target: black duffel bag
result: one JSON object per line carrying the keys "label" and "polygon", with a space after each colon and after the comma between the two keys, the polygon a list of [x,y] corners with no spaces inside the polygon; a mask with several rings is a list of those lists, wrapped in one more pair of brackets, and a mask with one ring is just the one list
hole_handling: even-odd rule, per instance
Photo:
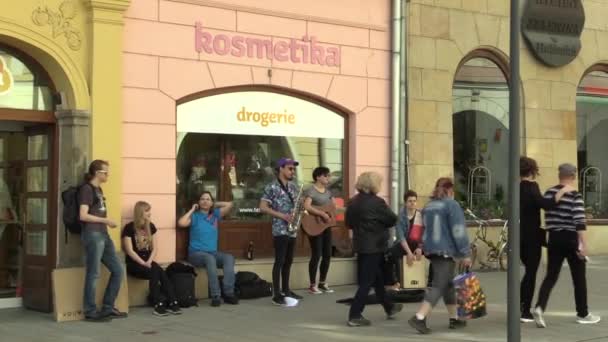
{"label": "black duffel bag", "polygon": [[237,296],[241,299],[251,299],[267,297],[272,296],[272,283],[262,279],[254,272],[238,272],[235,276],[235,291]]}

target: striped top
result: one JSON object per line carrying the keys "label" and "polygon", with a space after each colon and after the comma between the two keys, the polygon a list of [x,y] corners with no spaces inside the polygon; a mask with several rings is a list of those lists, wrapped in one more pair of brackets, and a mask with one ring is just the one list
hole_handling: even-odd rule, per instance
{"label": "striped top", "polygon": [[[573,231],[586,230],[585,211],[584,202],[581,193],[574,191],[563,195],[556,207],[545,211],[545,221],[547,230],[554,231]],[[564,186],[558,185],[548,189],[543,196],[548,199],[555,198],[556,193]]]}

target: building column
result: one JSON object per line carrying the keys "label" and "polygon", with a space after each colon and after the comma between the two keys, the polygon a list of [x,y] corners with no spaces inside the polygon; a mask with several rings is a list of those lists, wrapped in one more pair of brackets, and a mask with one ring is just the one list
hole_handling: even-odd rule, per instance
{"label": "building column", "polygon": [[57,230],[58,252],[57,267],[61,268],[66,267],[83,266],[83,255],[80,236],[67,232],[62,219],[63,208],[61,196],[61,192],[71,186],[75,186],[83,181],[83,177],[86,172],[90,158],[91,135],[90,134],[90,114],[88,111],[76,110],[60,110],[56,112],[58,128],[59,172],[58,178],[59,180],[58,209]]}
{"label": "building column", "polygon": [[[130,4],[130,0],[88,0],[88,5],[91,22],[90,41],[90,50],[91,72],[90,77],[91,105],[91,160],[99,159],[108,161],[110,165],[110,178],[108,183],[104,185],[104,194],[107,199],[108,217],[121,226],[122,160],[122,82],[123,78],[122,69],[122,58],[124,13]],[[109,233],[115,244],[116,248],[120,250],[120,229],[109,229]]]}

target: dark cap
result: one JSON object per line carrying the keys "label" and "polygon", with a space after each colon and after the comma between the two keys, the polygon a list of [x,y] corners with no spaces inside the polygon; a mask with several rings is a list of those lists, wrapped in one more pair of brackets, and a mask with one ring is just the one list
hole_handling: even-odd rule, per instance
{"label": "dark cap", "polygon": [[564,164],[559,165],[558,170],[559,176],[560,178],[576,176],[577,172],[577,167],[572,164],[568,163],[564,163]]}
{"label": "dark cap", "polygon": [[287,165],[291,165],[298,166],[299,164],[300,163],[290,158],[283,157],[277,161],[277,167],[284,167]]}

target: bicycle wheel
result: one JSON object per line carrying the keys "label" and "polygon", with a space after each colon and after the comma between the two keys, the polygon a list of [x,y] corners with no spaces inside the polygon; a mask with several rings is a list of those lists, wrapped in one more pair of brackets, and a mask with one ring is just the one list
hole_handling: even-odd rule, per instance
{"label": "bicycle wheel", "polygon": [[498,255],[498,260],[501,272],[502,271],[506,271],[508,267],[508,250],[506,242],[500,249],[500,251]]}

